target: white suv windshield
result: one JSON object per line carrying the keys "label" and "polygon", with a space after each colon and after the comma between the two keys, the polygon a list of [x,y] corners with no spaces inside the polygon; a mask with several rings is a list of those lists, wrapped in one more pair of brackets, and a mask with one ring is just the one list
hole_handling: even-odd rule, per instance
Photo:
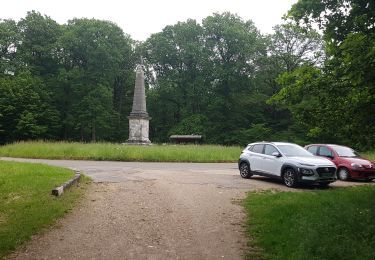
{"label": "white suv windshield", "polygon": [[303,148],[297,145],[292,145],[284,144],[282,145],[277,145],[277,146],[285,156],[290,157],[300,156],[305,157],[309,157],[313,156],[312,154]]}

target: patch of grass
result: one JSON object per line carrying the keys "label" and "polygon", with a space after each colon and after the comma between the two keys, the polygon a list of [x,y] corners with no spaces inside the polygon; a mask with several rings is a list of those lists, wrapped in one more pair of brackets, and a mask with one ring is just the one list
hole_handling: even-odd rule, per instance
{"label": "patch of grass", "polygon": [[375,238],[375,204],[373,199],[375,195],[375,187],[371,186],[356,187],[312,192],[277,192],[271,191],[256,193],[249,193],[244,203],[248,216],[248,229],[249,237],[253,240],[250,246],[261,249],[250,252],[249,259],[259,258],[264,259],[374,259]]}
{"label": "patch of grass", "polygon": [[54,223],[56,219],[62,216],[72,208],[77,199],[83,195],[84,187],[88,179],[81,180],[80,189],[73,188],[66,191],[62,197],[57,198],[51,194],[52,188],[60,185],[74,176],[74,172],[70,170],[61,168],[37,164],[20,163],[12,162],[0,161],[0,259],[25,241],[31,238],[32,235]]}
{"label": "patch of grass", "polygon": [[160,162],[236,162],[243,148],[236,146],[231,147],[215,145],[162,145],[140,146],[105,143],[80,143],[58,142],[40,142],[21,142],[0,146],[0,156],[30,158],[63,159],[107,160],[116,161],[137,161]]}
{"label": "patch of grass", "polygon": [[373,152],[369,152],[361,153],[361,155],[364,155],[362,156],[370,160],[375,162],[375,151],[371,151]]}

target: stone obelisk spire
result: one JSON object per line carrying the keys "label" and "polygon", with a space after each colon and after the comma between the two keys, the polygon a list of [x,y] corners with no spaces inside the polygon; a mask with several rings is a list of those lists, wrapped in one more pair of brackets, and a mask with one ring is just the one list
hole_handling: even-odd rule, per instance
{"label": "stone obelisk spire", "polygon": [[146,100],[144,78],[143,65],[142,63],[137,66],[136,73],[136,77],[134,93],[132,111],[128,117],[129,121],[129,138],[126,143],[133,144],[151,144],[149,137],[149,120],[151,119],[148,114],[146,108]]}

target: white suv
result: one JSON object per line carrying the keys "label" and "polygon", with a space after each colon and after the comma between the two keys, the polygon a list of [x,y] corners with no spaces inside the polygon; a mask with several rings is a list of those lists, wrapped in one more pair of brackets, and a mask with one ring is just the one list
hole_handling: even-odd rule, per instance
{"label": "white suv", "polygon": [[336,166],[328,159],[317,157],[298,145],[290,143],[276,142],[258,142],[256,143],[251,143],[243,150],[238,163],[240,174],[243,178],[249,178],[253,175],[260,175],[275,178],[282,179],[286,186],[291,187],[295,187],[302,182],[312,182],[318,183],[322,186],[326,186],[330,183],[336,181]]}

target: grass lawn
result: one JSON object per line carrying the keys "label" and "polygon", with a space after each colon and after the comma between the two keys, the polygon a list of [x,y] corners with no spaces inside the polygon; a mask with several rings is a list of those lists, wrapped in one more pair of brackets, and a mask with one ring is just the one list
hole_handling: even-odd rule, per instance
{"label": "grass lawn", "polygon": [[375,195],[375,186],[362,186],[360,187],[343,188],[332,190],[321,190],[313,192],[279,192],[271,191],[256,193],[249,193],[244,203],[248,216],[248,232],[252,242],[250,246],[256,249],[249,253],[248,259],[341,259],[375,259],[375,205],[374,201]]}
{"label": "grass lawn", "polygon": [[162,145],[140,146],[105,143],[80,143],[58,142],[43,142],[23,142],[15,143],[3,146],[0,146],[0,156],[31,158],[62,159],[106,160],[117,161],[137,161],[160,162],[237,162],[242,149],[242,147],[234,146],[230,147],[215,145]]}
{"label": "grass lawn", "polygon": [[361,155],[368,159],[369,159],[375,162],[375,151],[373,152],[372,152],[361,153]]}
{"label": "grass lawn", "polygon": [[5,255],[28,239],[34,234],[46,227],[54,223],[56,219],[62,216],[72,208],[79,197],[83,196],[85,184],[88,180],[81,181],[80,188],[73,188],[66,191],[62,197],[58,198],[51,195],[52,188],[60,185],[75,175],[71,170],[43,165],[0,161],[0,259]]}

